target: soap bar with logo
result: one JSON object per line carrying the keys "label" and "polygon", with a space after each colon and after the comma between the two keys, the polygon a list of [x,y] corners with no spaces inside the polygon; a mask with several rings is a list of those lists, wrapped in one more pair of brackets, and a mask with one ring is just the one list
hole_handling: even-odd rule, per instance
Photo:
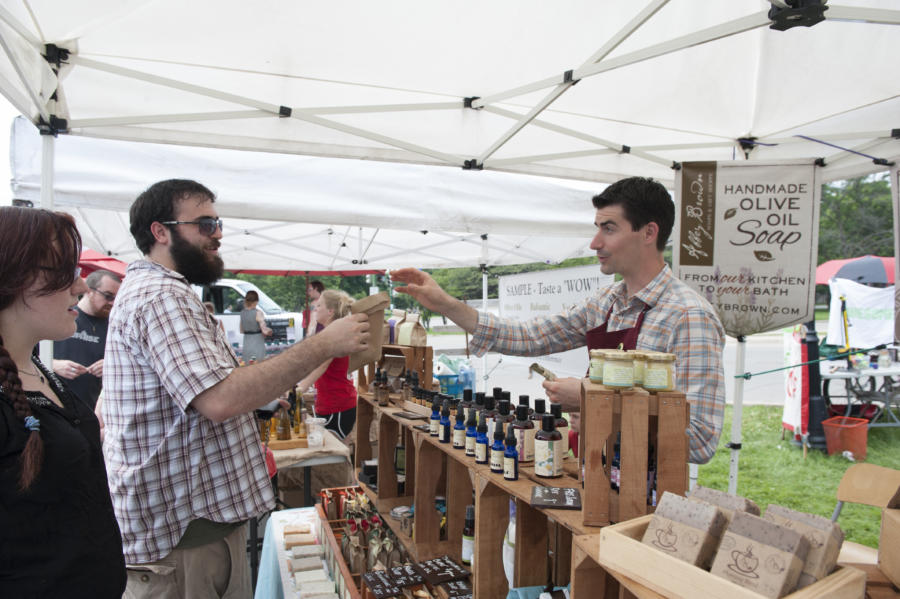
{"label": "soap bar with logo", "polygon": [[696,566],[708,570],[712,562],[721,536],[726,526],[725,516],[718,507],[706,503],[691,501],[677,494],[665,492],[662,497],[642,539],[642,543]]}
{"label": "soap bar with logo", "polygon": [[730,524],[734,512],[739,511],[748,513],[759,516],[760,514],[760,509],[756,503],[746,498],[707,487],[698,486],[688,494],[688,499],[696,501],[701,501],[718,506],[723,512]]}
{"label": "soap bar with logo", "polygon": [[827,518],[794,510],[771,503],[767,508],[764,519],[786,527],[791,528],[804,535],[810,543],[810,549],[799,578],[797,588],[803,588],[830,574],[836,565],[838,556],[844,538],[844,534],[838,525]]}
{"label": "soap bar with logo", "polygon": [[764,596],[776,599],[791,592],[795,589],[809,550],[809,541],[797,531],[780,526],[757,516],[736,511],[731,522],[723,535],[710,572]]}

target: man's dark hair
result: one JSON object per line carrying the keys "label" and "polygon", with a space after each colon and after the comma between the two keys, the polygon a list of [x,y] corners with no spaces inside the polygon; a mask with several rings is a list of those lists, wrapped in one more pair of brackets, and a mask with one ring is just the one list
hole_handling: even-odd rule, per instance
{"label": "man's dark hair", "polygon": [[657,241],[657,249],[662,252],[673,229],[675,214],[675,206],[668,192],[662,184],[652,179],[643,177],[631,177],[616,182],[591,199],[596,209],[621,204],[626,218],[632,226],[632,230],[636,231],[651,222],[657,223],[659,230]]}
{"label": "man's dark hair", "polygon": [[207,197],[210,201],[215,202],[215,195],[207,188],[201,184],[192,180],[176,179],[171,179],[155,183],[140,194],[132,205],[130,211],[130,231],[139,249],[144,254],[148,254],[155,242],[150,226],[154,222],[175,221],[175,213],[176,203],[192,195],[199,195]]}
{"label": "man's dark hair", "polygon": [[324,290],[325,288],[322,282],[318,280],[314,280],[309,283],[309,286],[315,289],[321,294]]}
{"label": "man's dark hair", "polygon": [[100,284],[104,277],[108,277],[116,282],[121,283],[121,277],[118,275],[108,270],[99,269],[92,272],[86,277],[85,281],[88,287],[95,290]]}

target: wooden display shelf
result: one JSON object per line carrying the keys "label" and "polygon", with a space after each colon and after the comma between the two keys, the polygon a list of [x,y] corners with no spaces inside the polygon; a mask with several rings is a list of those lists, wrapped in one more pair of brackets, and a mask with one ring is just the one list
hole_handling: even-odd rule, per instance
{"label": "wooden display shelf", "polygon": [[351,573],[343,558],[340,543],[332,527],[332,521],[328,520],[321,504],[316,504],[316,511],[321,523],[320,531],[324,534],[320,535],[320,540],[326,545],[325,558],[329,566],[332,576],[336,579],[339,575],[343,581],[342,588],[347,590],[340,596],[351,599],[361,599],[361,594],[359,590],[360,582],[360,573]]}
{"label": "wooden display shelf", "polygon": [[[572,572],[572,599],[602,599],[606,597],[620,597],[617,584],[636,597],[659,598],[761,599],[761,595],[641,543],[641,539],[652,516],[648,515],[603,528],[599,533],[575,537],[573,545]],[[817,599],[823,597],[838,599],[859,599],[865,594],[866,573],[850,567],[838,567],[831,575],[811,585],[787,595],[783,599]]]}
{"label": "wooden display shelf", "polygon": [[[647,490],[649,447],[655,447],[657,497],[668,491],[684,496],[688,488],[688,429],[690,408],[683,393],[677,391],[653,393],[637,388],[618,390],[592,383],[586,378],[582,386],[581,414],[583,430],[591,430],[591,435],[579,435],[579,454],[584,460],[584,477],[583,506],[584,524],[588,526],[603,526],[651,513],[654,508],[648,503]],[[610,489],[610,465],[617,434],[621,434],[620,447],[620,476],[619,489]]]}
{"label": "wooden display shelf", "polygon": [[370,363],[358,369],[357,388],[360,393],[368,392],[368,386],[374,378],[376,367],[380,367],[386,356],[404,356],[406,369],[416,371],[418,375],[420,387],[428,390],[432,389],[433,371],[433,348],[429,346],[414,347],[391,344],[382,345],[382,357],[375,363]]}

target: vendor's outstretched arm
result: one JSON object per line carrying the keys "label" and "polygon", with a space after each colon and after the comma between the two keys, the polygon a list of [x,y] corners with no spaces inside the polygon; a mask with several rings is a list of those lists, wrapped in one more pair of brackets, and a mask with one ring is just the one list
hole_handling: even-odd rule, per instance
{"label": "vendor's outstretched arm", "polygon": [[405,284],[394,289],[399,292],[407,294],[430,310],[444,315],[470,334],[474,332],[478,322],[478,312],[461,301],[452,297],[443,290],[430,275],[421,270],[413,268],[404,268],[389,272],[393,281]]}

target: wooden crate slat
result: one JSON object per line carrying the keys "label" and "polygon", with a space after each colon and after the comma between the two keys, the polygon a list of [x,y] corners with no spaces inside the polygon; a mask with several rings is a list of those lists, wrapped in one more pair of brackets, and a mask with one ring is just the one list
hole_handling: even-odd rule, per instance
{"label": "wooden crate slat", "polygon": [[640,389],[622,392],[621,399],[620,483],[618,509],[618,520],[625,520],[644,515],[647,511],[647,474],[649,426],[649,393]]}
{"label": "wooden crate slat", "polygon": [[659,393],[659,414],[657,434],[657,500],[661,497],[663,492],[668,491],[684,495],[688,487],[688,468],[687,459],[681,459],[688,453],[688,443],[687,430],[689,422],[690,406],[683,393],[676,392]]}

